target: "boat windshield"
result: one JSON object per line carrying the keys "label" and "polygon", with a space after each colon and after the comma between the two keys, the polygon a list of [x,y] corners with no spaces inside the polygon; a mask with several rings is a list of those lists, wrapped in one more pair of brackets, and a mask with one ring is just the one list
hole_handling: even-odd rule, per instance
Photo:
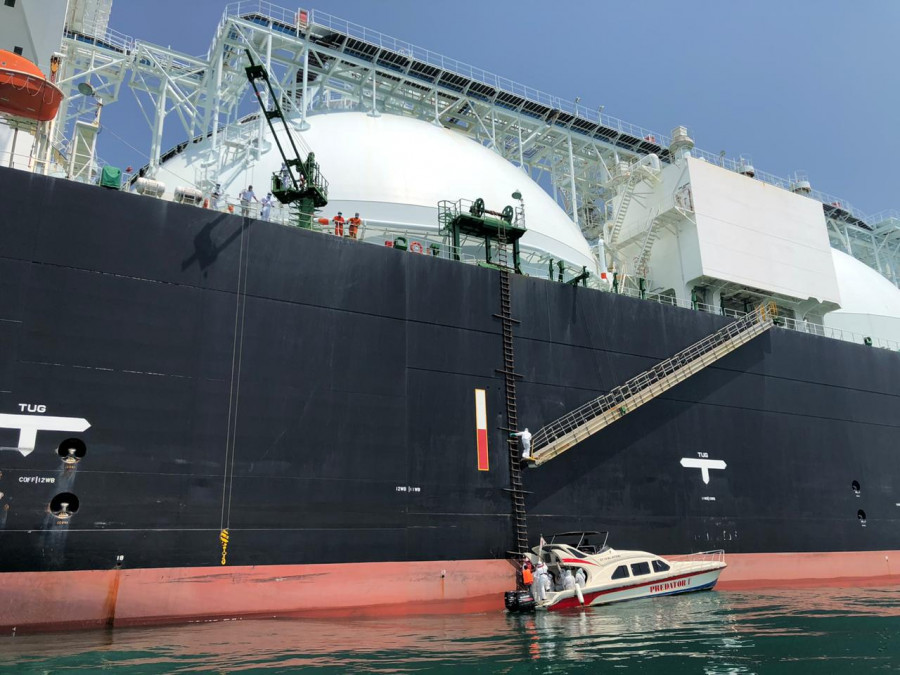
{"label": "boat windshield", "polygon": [[596,554],[601,552],[607,548],[608,531],[576,531],[555,534],[551,538],[550,545],[557,544],[563,544],[583,553],[590,555]]}

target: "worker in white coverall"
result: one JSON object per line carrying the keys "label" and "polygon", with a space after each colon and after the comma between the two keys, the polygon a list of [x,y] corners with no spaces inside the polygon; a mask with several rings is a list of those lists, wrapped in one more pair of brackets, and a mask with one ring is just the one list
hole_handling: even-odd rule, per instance
{"label": "worker in white coverall", "polygon": [[563,586],[564,590],[575,590],[575,580],[570,569],[566,568],[563,577]]}
{"label": "worker in white coverall", "polygon": [[510,436],[519,438],[522,446],[521,458],[524,460],[530,459],[531,455],[531,445],[532,435],[527,427],[523,431],[511,433]]}
{"label": "worker in white coverall", "polygon": [[263,199],[261,202],[261,210],[260,215],[263,220],[269,220],[271,215],[271,211],[273,204],[273,197],[270,191]]}
{"label": "worker in white coverall", "polygon": [[578,568],[574,578],[575,583],[580,587],[584,587],[586,580],[586,576],[584,571],[582,568]]}
{"label": "worker in white coverall", "polygon": [[534,573],[534,578],[532,586],[532,595],[536,601],[540,602],[544,601],[546,594],[545,583],[548,579],[548,571],[546,565],[543,561],[538,561]]}
{"label": "worker in white coverall", "polygon": [[216,183],[214,188],[211,194],[211,198],[210,205],[212,209],[217,211],[221,209],[221,203],[223,192],[220,184]]}

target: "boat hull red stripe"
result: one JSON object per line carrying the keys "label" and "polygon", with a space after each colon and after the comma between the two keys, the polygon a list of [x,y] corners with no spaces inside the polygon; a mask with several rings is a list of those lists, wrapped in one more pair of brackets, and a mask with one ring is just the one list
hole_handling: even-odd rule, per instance
{"label": "boat hull red stripe", "polygon": [[[583,594],[585,606],[591,604],[596,598],[613,593],[617,593],[654,585],[661,585],[682,579],[690,578],[708,574],[714,570],[703,570],[701,571],[688,573],[666,577],[662,579],[656,579],[640,583],[626,585]],[[577,596],[563,599],[548,609],[554,610],[570,608],[580,606]],[[690,587],[685,587],[684,591],[691,590]]]}

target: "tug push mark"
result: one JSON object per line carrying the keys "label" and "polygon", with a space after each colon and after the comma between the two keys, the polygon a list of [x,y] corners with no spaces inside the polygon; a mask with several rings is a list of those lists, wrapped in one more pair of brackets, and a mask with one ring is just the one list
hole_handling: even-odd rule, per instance
{"label": "tug push mark", "polygon": [[[16,414],[0,413],[0,428],[16,429],[20,432],[17,447],[3,449],[13,449],[18,451],[24,456],[29,455],[35,448],[38,431],[53,431],[82,432],[91,427],[89,422],[83,418],[48,416],[41,414]],[[41,413],[46,412],[46,406],[42,405],[19,404],[20,410]]]}

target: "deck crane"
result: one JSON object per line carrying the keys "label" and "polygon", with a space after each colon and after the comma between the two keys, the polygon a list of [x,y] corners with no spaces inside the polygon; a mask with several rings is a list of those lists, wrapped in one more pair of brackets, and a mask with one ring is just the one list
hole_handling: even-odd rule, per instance
{"label": "deck crane", "polygon": [[[307,153],[305,161],[301,156],[270,81],[268,73],[264,65],[255,63],[249,50],[245,50],[251,64],[245,70],[270,129],[272,135],[287,170],[287,176],[275,172],[272,177],[272,194],[283,204],[296,204],[299,226],[310,229],[316,208],[327,206],[328,181],[321,175],[319,166],[312,151],[305,147]],[[273,119],[280,119],[293,153],[289,158],[275,129]],[[269,93],[271,104],[267,109],[257,84],[260,80],[265,83]]]}

